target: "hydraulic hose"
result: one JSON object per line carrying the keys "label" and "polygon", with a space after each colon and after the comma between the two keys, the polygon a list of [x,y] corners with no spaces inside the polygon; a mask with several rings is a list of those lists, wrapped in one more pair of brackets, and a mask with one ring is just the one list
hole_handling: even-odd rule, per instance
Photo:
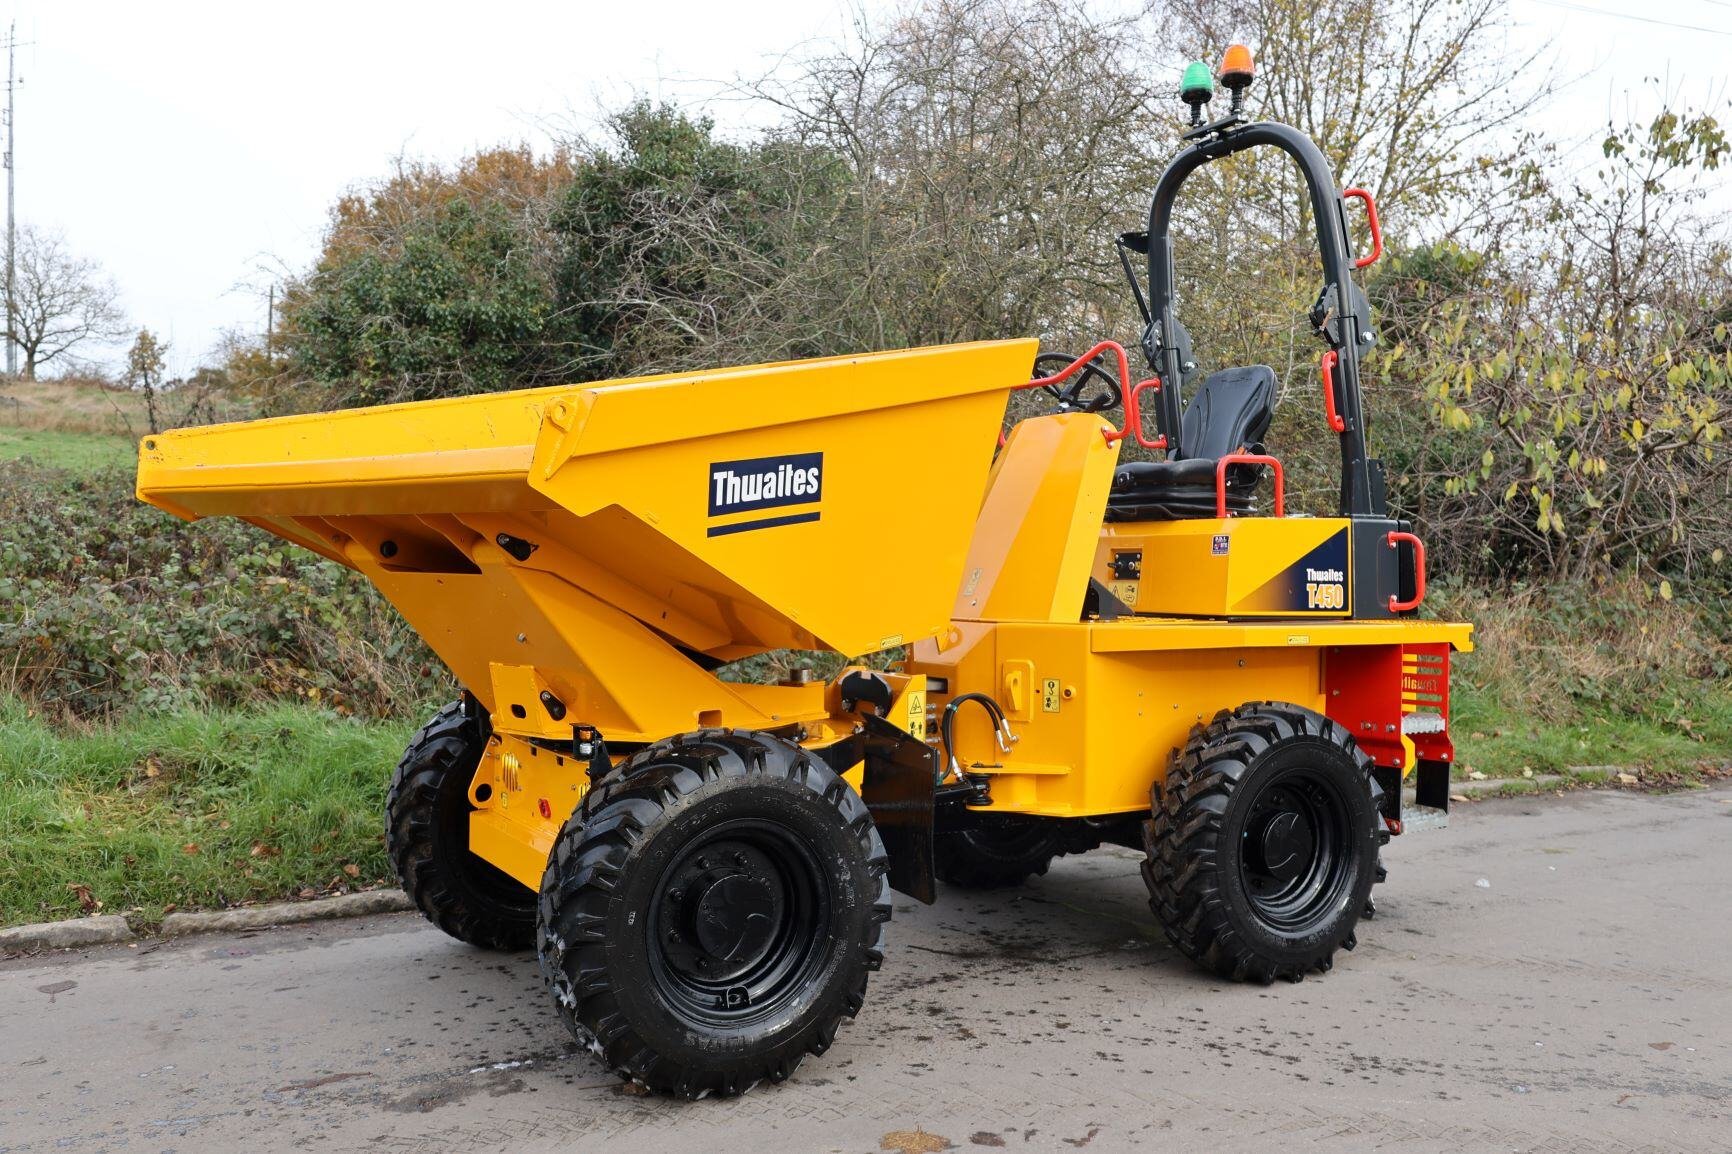
{"label": "hydraulic hose", "polygon": [[961,782],[964,777],[961,766],[955,752],[953,732],[955,715],[963,704],[974,702],[986,711],[993,723],[994,735],[1001,751],[1008,754],[1010,746],[1016,739],[1009,726],[1004,710],[993,698],[982,692],[969,692],[957,696],[948,703],[941,717],[939,725],[941,743],[947,760],[948,773]]}

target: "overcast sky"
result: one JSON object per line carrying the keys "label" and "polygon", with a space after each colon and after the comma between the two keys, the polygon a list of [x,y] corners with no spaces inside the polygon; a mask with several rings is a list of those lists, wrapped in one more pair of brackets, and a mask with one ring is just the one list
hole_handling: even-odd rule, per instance
{"label": "overcast sky", "polygon": [[[629,3],[398,3],[309,0],[288,4],[23,0],[11,7],[18,37],[17,213],[20,222],[61,229],[77,253],[98,259],[120,285],[129,317],[172,341],[171,372],[194,368],[227,327],[264,327],[263,287],[277,271],[303,269],[315,254],[329,205],[345,188],[383,173],[398,154],[445,161],[503,141],[546,142],[550,130],[637,94],[691,97],[739,74],[761,74],[791,48],[844,34],[852,7],[836,0],[752,0],[748,4],[652,0]],[[1516,49],[1551,45],[1571,86],[1545,114],[1545,125],[1558,135],[1585,140],[1652,75],[1693,100],[1724,96],[1732,49],[1732,2],[1680,0],[1664,5],[1625,0],[1512,0]],[[741,127],[748,111],[728,104],[713,110],[724,126]]]}

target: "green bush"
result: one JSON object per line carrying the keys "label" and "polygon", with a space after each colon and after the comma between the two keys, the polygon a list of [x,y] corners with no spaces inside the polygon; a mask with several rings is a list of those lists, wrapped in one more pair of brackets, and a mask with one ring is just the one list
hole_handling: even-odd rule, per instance
{"label": "green bush", "polygon": [[10,512],[0,523],[0,687],[55,713],[91,717],[123,708],[221,707],[284,697],[321,701],[340,711],[379,716],[409,714],[454,692],[449,677],[414,633],[361,576],[228,517],[186,524],[135,499],[130,471],[114,469],[79,475],[19,462],[0,463],[0,507]]}

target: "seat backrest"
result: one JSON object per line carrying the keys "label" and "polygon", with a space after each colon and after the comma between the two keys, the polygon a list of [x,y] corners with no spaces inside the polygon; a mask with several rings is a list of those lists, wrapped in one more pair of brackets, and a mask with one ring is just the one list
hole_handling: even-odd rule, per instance
{"label": "seat backrest", "polygon": [[1275,374],[1269,366],[1259,365],[1221,369],[1209,375],[1187,403],[1182,416],[1180,441],[1183,459],[1207,458],[1215,459],[1244,447],[1260,444],[1271,422],[1275,392]]}

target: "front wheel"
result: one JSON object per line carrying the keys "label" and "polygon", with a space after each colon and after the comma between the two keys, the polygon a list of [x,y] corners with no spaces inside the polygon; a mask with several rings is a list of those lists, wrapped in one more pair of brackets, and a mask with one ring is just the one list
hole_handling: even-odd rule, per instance
{"label": "front wheel", "polygon": [[1153,794],[1152,819],[1145,825],[1145,876],[1153,909],[1170,939],[1189,957],[1231,980],[1301,980],[1307,972],[1329,970],[1337,948],[1353,948],[1355,924],[1368,903],[1382,838],[1370,762],[1343,727],[1311,710],[1285,703],[1253,703],[1217,715],[1209,726],[1197,729]]}
{"label": "front wheel", "polygon": [[890,906],[886,851],[863,802],[850,785],[804,750],[765,733],[711,730],[673,739],[638,754],[631,766],[592,789],[557,840],[542,882],[538,939],[539,959],[562,1018],[577,1038],[621,1076],[649,1088],[691,1098],[742,1093],[760,1080],[783,1081],[808,1056],[828,1049],[841,1023],[862,1008],[869,972],[879,967]]}

